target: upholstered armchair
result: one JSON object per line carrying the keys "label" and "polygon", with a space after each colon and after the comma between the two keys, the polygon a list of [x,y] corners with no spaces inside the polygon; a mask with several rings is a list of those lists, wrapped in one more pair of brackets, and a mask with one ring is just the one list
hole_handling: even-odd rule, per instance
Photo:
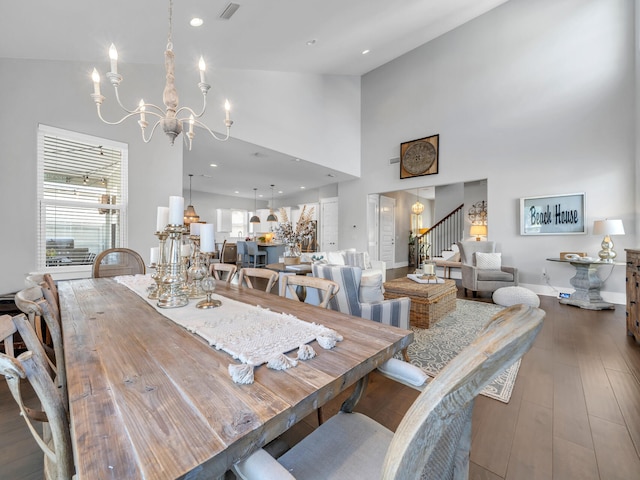
{"label": "upholstered armchair", "polygon": [[358,267],[339,265],[328,265],[314,264],[312,268],[313,276],[335,281],[340,287],[340,291],[329,301],[329,308],[333,310],[405,329],[410,329],[409,317],[410,298],[402,298],[369,302],[362,302],[360,298],[360,289],[362,270]]}
{"label": "upholstered armchair", "polygon": [[474,298],[477,291],[486,292],[492,292],[502,287],[513,286],[518,286],[518,268],[501,265],[501,254],[495,252],[495,242],[491,241],[468,241],[457,243],[461,257],[462,286],[466,295],[468,290],[472,290]]}

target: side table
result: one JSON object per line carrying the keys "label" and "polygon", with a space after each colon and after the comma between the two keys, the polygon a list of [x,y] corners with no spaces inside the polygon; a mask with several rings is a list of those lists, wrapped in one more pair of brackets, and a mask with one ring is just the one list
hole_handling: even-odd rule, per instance
{"label": "side table", "polygon": [[575,292],[568,298],[562,298],[558,301],[562,304],[577,306],[584,309],[601,310],[615,309],[615,305],[604,301],[600,292],[601,288],[604,283],[598,274],[598,267],[603,266],[625,265],[621,263],[605,262],[598,260],[589,261],[571,260],[556,258],[547,258],[547,261],[566,263],[570,263],[576,270],[575,276],[571,278],[570,283],[575,288]]}

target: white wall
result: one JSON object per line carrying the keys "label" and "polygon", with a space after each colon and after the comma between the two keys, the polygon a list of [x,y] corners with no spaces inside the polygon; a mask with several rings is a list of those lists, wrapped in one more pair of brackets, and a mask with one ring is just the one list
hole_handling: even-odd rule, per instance
{"label": "white wall", "polygon": [[[149,248],[158,242],[154,235],[157,205],[168,205],[168,196],[182,193],[183,153],[180,145],[169,146],[167,137],[158,131],[149,145],[143,143],[135,121],[130,120],[119,126],[108,126],[98,120],[90,94],[93,90],[89,74],[94,66],[82,63],[0,59],[0,104],[4,107],[0,120],[0,160],[2,167],[0,178],[0,220],[3,230],[0,242],[0,263],[4,267],[0,282],[0,293],[13,292],[23,287],[24,275],[36,269],[36,136],[38,123],[116,140],[129,144],[129,246],[138,251],[148,260]],[[213,87],[207,99],[211,109],[204,120],[212,124],[226,96],[232,101],[235,137],[355,175],[360,173],[360,78],[293,74],[277,72],[223,70],[207,73]],[[121,99],[133,109],[143,94],[146,101],[159,103],[164,85],[163,63],[154,66],[123,64],[118,67],[125,78],[121,87]],[[191,70],[179,67],[175,70],[181,105],[199,105],[201,99]],[[103,107],[104,116],[112,120],[120,117],[110,85],[102,81],[102,92],[107,98]]]}
{"label": "white wall", "polygon": [[[139,130],[131,127],[108,127],[97,119],[93,102],[89,95],[92,89],[88,74],[91,66],[77,63],[41,62],[0,59],[0,103],[4,109],[0,121],[0,159],[1,164],[0,185],[0,224],[2,228],[0,239],[0,262],[2,269],[0,280],[0,293],[9,293],[24,287],[24,275],[36,269],[36,235],[37,221],[36,174],[37,158],[36,153],[37,131],[39,123],[124,142],[129,145],[129,222],[128,226],[129,246],[148,259],[149,248],[158,242],[154,235],[157,205],[168,205],[168,195],[179,195],[182,190],[182,149],[169,147],[165,138],[157,139],[145,146],[139,138]],[[163,73],[159,70],[133,78],[128,82],[130,87],[141,90],[145,80]]]}
{"label": "white wall", "polygon": [[[211,126],[221,124],[215,115],[221,115],[225,97],[232,103],[233,137],[248,142],[309,161],[356,176],[360,176],[360,77],[304,74],[284,72],[222,70],[207,73],[208,81],[213,85],[207,100],[212,110],[207,112],[205,122]],[[189,82],[194,73],[188,69],[175,73],[182,81],[178,86],[182,105],[198,105],[201,100],[198,89]]]}
{"label": "white wall", "polygon": [[[524,196],[586,192],[588,230],[596,218],[613,217],[623,219],[628,235],[614,239],[622,259],[625,247],[637,246],[634,202],[636,193],[635,158],[634,9],[631,0],[537,0],[512,0],[486,14],[362,77],[362,178],[340,185],[340,244],[366,249],[366,233],[347,228],[365,215],[367,193],[414,188],[426,178],[399,180],[398,165],[389,165],[389,158],[397,157],[401,142],[436,134],[440,135],[439,173],[429,177],[436,186],[487,177],[490,212],[490,239],[497,241],[506,263],[519,266],[522,284],[542,284],[541,271],[545,266],[555,286],[568,287],[573,270],[569,265],[546,262],[564,250],[584,250],[596,256],[601,239],[590,234],[575,236],[519,236],[518,199]],[[605,299],[609,291],[624,302],[625,277],[624,267],[616,267],[605,285]]]}

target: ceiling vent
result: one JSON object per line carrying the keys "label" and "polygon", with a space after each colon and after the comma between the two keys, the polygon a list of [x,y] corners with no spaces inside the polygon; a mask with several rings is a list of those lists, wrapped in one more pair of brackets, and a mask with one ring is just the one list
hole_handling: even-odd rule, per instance
{"label": "ceiling vent", "polygon": [[389,159],[389,164],[391,165],[400,163],[400,157],[396,157]]}
{"label": "ceiling vent", "polygon": [[229,3],[219,17],[227,20],[231,18],[241,5],[234,3]]}

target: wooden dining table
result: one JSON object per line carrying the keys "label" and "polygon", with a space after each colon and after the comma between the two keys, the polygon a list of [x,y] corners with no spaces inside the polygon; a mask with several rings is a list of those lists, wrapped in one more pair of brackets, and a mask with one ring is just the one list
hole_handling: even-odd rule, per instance
{"label": "wooden dining table", "polygon": [[[220,478],[236,462],[277,437],[306,416],[363,378],[379,365],[409,345],[413,339],[412,332],[298,302],[260,291],[217,282],[216,293],[221,297],[294,315],[301,320],[318,323],[335,330],[345,338],[333,348],[325,351],[314,341],[310,344],[318,355],[287,370],[271,370],[265,364],[255,368],[255,382],[250,384],[235,384],[229,375],[228,366],[238,362],[225,352],[211,347],[201,338],[170,320],[132,290],[110,278],[63,281],[59,283],[73,450],[78,480],[135,479]],[[183,309],[195,308],[195,300]]]}

